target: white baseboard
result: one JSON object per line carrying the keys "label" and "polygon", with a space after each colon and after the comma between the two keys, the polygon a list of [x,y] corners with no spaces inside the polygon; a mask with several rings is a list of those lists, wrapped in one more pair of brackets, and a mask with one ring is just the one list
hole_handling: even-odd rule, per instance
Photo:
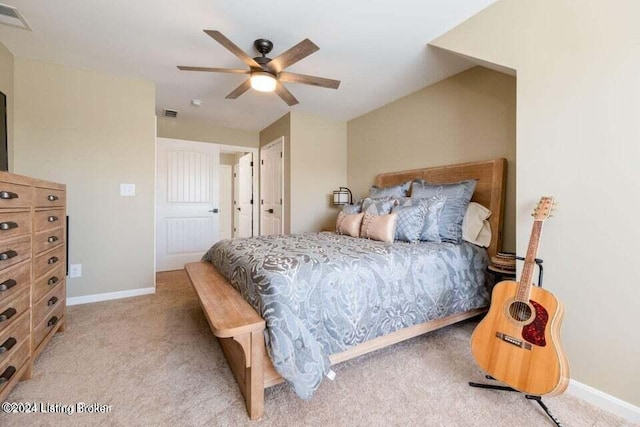
{"label": "white baseboard", "polygon": [[98,294],[67,298],[67,306],[98,302],[119,299],[151,294],[155,294],[155,287],[150,287],[148,288],[144,288],[122,291]]}
{"label": "white baseboard", "polygon": [[567,393],[580,398],[592,404],[635,423],[640,423],[640,408],[620,399],[589,386],[574,380],[570,380],[570,382]]}

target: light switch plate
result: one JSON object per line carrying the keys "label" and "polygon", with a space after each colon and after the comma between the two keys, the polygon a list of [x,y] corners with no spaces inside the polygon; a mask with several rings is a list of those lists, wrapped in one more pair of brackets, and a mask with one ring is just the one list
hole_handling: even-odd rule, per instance
{"label": "light switch plate", "polygon": [[135,184],[120,184],[120,195],[123,196],[135,196]]}
{"label": "light switch plate", "polygon": [[77,278],[82,276],[82,265],[80,264],[71,264],[69,267],[69,277],[72,278]]}

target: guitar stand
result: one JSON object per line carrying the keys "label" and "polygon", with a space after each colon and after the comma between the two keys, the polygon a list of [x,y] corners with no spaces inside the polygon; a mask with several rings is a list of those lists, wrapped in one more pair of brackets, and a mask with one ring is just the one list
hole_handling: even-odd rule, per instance
{"label": "guitar stand", "polygon": [[[542,397],[533,395],[525,394],[525,399],[536,401],[557,427],[563,427],[559,419],[552,414],[550,410],[542,400]],[[515,392],[520,392],[512,387],[484,383],[468,382],[469,386],[477,388]],[[536,258],[535,262],[538,267],[538,286],[542,288],[543,272],[543,260]],[[494,380],[496,379],[489,375],[485,375],[485,378],[489,380]],[[516,260],[524,260],[523,257],[516,256]]]}
{"label": "guitar stand", "polygon": [[[553,415],[550,410],[542,400],[542,397],[533,395],[525,394],[525,398],[528,400],[532,400],[538,403],[540,406],[557,427],[564,427],[561,423],[558,418]],[[487,389],[507,391],[514,392],[520,392],[508,386],[503,386],[483,383],[469,382],[469,386],[477,388],[482,388]],[[485,375],[486,379],[491,380],[496,380],[489,375]]]}

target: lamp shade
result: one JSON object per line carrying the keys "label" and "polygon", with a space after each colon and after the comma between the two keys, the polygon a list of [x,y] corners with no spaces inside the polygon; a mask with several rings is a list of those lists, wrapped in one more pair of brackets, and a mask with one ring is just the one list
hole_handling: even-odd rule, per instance
{"label": "lamp shade", "polygon": [[333,205],[342,205],[351,204],[352,198],[352,193],[348,188],[344,187],[340,187],[339,190],[333,191]]}
{"label": "lamp shade", "polygon": [[266,72],[253,72],[250,77],[251,87],[255,90],[263,92],[274,92],[276,85],[276,81],[275,77],[271,74]]}

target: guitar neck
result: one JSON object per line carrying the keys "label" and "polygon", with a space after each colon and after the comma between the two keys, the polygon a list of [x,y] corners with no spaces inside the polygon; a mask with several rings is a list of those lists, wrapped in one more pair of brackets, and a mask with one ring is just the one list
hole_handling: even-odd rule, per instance
{"label": "guitar neck", "polygon": [[538,251],[543,222],[537,220],[533,222],[532,230],[521,276],[516,296],[516,300],[525,302],[529,301],[531,287],[536,263],[535,261]]}

